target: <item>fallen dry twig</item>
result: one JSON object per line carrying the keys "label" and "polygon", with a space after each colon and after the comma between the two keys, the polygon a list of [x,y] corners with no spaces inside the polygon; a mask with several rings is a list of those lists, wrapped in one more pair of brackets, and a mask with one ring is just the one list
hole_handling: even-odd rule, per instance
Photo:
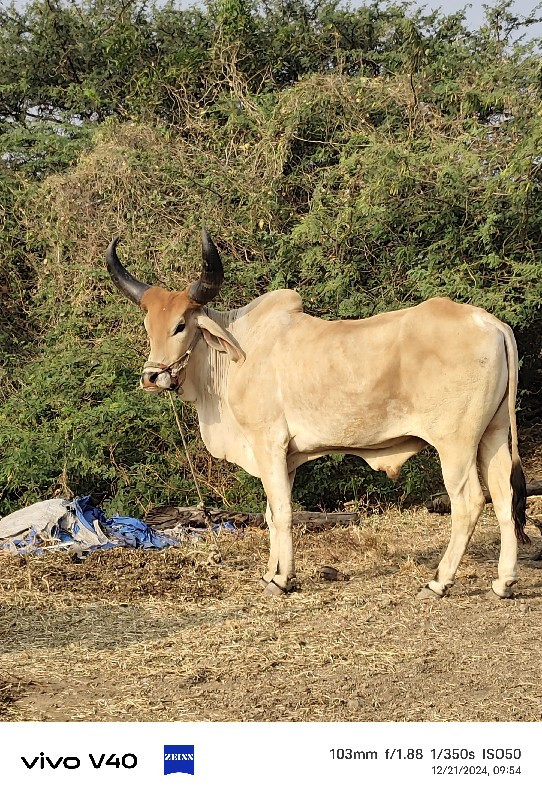
{"label": "fallen dry twig", "polygon": [[[181,525],[196,527],[206,527],[206,514],[211,523],[216,524],[228,521],[237,527],[265,527],[266,523],[263,514],[244,512],[230,512],[219,509],[203,509],[196,507],[184,507],[162,506],[152,510],[146,515],[145,520],[148,524],[157,529],[166,529]],[[293,514],[294,525],[303,525],[309,530],[319,530],[359,523],[360,515],[356,513],[338,512],[333,513],[300,511]]]}
{"label": "fallen dry twig", "polygon": [[[442,494],[427,502],[425,505],[429,512],[443,514],[450,513],[451,509],[450,499],[447,494]],[[526,484],[527,493],[527,497],[533,496],[542,495],[542,481],[534,481]],[[483,493],[487,504],[492,502],[490,494],[486,489]]]}

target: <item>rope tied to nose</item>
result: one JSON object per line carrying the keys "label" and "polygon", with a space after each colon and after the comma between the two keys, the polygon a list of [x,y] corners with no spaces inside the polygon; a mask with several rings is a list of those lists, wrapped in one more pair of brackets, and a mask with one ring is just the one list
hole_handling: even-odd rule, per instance
{"label": "rope tied to nose", "polygon": [[198,507],[201,511],[205,520],[207,528],[212,537],[214,544],[215,562],[223,562],[223,557],[211,519],[203,498],[192,460],[189,453],[183,429],[171,392],[175,392],[180,395],[182,394],[182,385],[183,381],[178,378],[179,374],[186,368],[195,347],[201,335],[201,330],[198,328],[188,348],[181,357],[168,365],[161,363],[148,361],[144,364],[143,373],[147,371],[158,371],[157,384],[161,375],[168,374],[171,380],[171,385],[162,387],[169,390],[168,398],[179,432],[189,467],[199,500]]}
{"label": "rope tied to nose", "polygon": [[192,460],[189,453],[184,433],[172,395],[169,393],[168,398],[174,415],[191,473],[194,484],[198,495],[199,501],[198,507],[202,512],[207,527],[213,539],[216,552],[221,563],[223,560],[223,556],[219,545],[218,540],[202,495]]}

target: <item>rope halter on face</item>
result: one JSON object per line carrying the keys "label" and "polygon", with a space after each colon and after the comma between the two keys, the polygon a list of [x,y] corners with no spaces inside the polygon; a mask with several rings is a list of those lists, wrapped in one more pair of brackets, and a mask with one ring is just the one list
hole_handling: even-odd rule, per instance
{"label": "rope halter on face", "polygon": [[182,387],[185,377],[185,371],[195,346],[202,333],[198,327],[189,347],[181,357],[168,365],[163,363],[147,361],[144,365],[141,380],[143,388],[145,376],[149,382],[162,389],[176,391],[179,395],[182,394]]}

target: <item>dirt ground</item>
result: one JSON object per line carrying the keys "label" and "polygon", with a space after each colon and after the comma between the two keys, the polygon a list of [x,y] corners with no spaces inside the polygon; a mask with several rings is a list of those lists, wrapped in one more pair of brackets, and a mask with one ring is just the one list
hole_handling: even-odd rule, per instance
{"label": "dirt ground", "polygon": [[[482,516],[449,598],[419,602],[415,593],[429,579],[449,537],[449,518],[429,514],[421,509],[368,515],[359,526],[320,533],[296,532],[297,567],[302,590],[282,599],[263,597],[257,583],[267,557],[267,534],[259,530],[220,534],[224,564],[209,564],[206,544],[165,551],[116,550],[92,554],[80,564],[61,553],[26,558],[0,557],[0,716],[1,720],[158,721],[271,721],[487,721],[538,720],[542,719],[541,643],[542,561],[535,559],[542,547],[539,531],[530,524],[531,545],[521,546],[520,582],[515,600],[497,601],[485,596],[498,566],[498,527],[490,506]],[[317,577],[322,565],[332,565],[351,576],[350,581],[328,582]],[[542,520],[542,498],[532,498],[527,513]]]}

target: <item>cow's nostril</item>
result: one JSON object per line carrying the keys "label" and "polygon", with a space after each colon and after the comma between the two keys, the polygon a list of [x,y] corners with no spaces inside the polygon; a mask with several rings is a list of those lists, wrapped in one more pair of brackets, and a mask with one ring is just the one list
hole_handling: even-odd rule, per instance
{"label": "cow's nostril", "polygon": [[156,372],[157,373],[152,373],[147,375],[149,382],[155,384],[160,373]]}

